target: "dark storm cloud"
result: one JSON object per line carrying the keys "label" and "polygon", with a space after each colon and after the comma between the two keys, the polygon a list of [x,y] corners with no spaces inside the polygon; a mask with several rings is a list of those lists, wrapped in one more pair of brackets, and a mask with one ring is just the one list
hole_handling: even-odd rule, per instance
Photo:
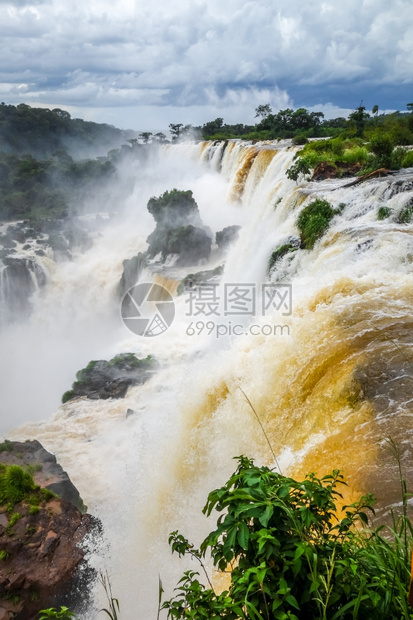
{"label": "dark storm cloud", "polygon": [[158,0],[149,4],[140,0],[121,0],[115,3],[104,0],[64,3],[54,0],[43,2],[15,0],[11,2],[0,1],[0,34],[2,38],[2,62],[0,68],[0,98],[14,103],[20,95],[27,101],[92,110],[103,118],[103,108],[130,108],[135,110],[146,107],[181,109],[204,108],[205,121],[217,110],[232,111],[234,116],[246,113],[251,121],[255,105],[269,101],[275,108],[290,105],[333,105],[352,108],[363,98],[384,107],[400,107],[413,85],[413,37],[411,0],[350,0],[340,4],[332,0],[278,0],[229,0],[224,4],[217,0]]}

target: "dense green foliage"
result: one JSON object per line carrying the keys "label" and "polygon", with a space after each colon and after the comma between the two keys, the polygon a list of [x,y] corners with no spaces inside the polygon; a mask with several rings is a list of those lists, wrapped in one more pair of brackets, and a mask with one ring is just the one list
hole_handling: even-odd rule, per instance
{"label": "dense green foliage", "polygon": [[39,620],[48,620],[52,619],[59,620],[77,620],[77,616],[66,607],[65,606],[61,606],[59,611],[57,608],[51,608],[39,611]]}
{"label": "dense green foliage", "polygon": [[340,177],[344,175],[365,174],[381,168],[396,170],[405,167],[413,166],[413,150],[407,150],[405,146],[413,144],[413,114],[406,115],[394,114],[372,119],[365,112],[362,106],[351,115],[346,125],[339,131],[330,132],[333,137],[325,140],[308,142],[300,152],[295,155],[295,161],[286,173],[289,178],[298,181],[300,175],[307,175],[320,164],[329,164],[335,172],[334,176]]}
{"label": "dense green foliage", "polygon": [[[337,470],[319,480],[313,473],[300,482],[284,476],[266,467],[256,467],[252,460],[239,456],[237,469],[224,486],[210,493],[203,511],[208,517],[214,509],[220,513],[216,527],[196,550],[178,531],[170,535],[171,550],[181,555],[188,554],[199,561],[208,581],[208,588],[203,584],[194,570],[185,572],[177,587],[175,596],[163,604],[170,618],[246,620],[337,620],[342,619],[387,620],[413,617],[406,603],[410,576],[409,563],[412,528],[404,513],[394,524],[396,529],[389,531],[392,541],[382,535],[382,527],[372,531],[359,529],[369,524],[365,509],[371,509],[372,497],[363,498],[357,503],[342,508],[344,514],[340,519],[337,503],[341,498],[338,485],[345,483]],[[211,555],[214,565],[219,572],[231,572],[229,589],[219,594],[214,591],[203,561],[207,554]]]}
{"label": "dense green foliage", "polygon": [[303,248],[308,249],[312,249],[316,241],[321,238],[328,228],[331,220],[337,213],[326,200],[316,198],[316,199],[303,209],[300,214],[297,221],[297,226],[301,234],[301,243]]}
{"label": "dense green foliage", "polygon": [[16,464],[8,466],[0,465],[0,504],[4,504],[9,503],[13,505],[23,500],[27,495],[29,493],[35,489],[35,485],[32,475]]}
{"label": "dense green foliage", "polygon": [[37,506],[44,501],[56,496],[48,490],[35,485],[31,471],[26,468],[25,469],[17,465],[8,465],[0,464],[0,506],[6,506],[6,510],[11,510],[15,504],[22,501],[26,501],[32,506]]}
{"label": "dense green foliage", "polygon": [[48,158],[54,150],[62,149],[67,150],[73,157],[80,152],[82,157],[94,157],[105,154],[111,148],[118,147],[128,139],[138,135],[133,131],[124,131],[107,124],[100,124],[79,119],[72,119],[68,112],[57,108],[52,110],[45,108],[33,108],[23,103],[16,106],[0,103],[0,143],[3,151],[19,155],[30,153],[40,158]]}
{"label": "dense green foliage", "polygon": [[392,212],[392,210],[388,207],[384,206],[380,206],[377,213],[377,219],[379,220],[383,220],[389,218]]}
{"label": "dense green foliage", "polygon": [[174,189],[164,192],[161,196],[150,198],[147,205],[148,210],[154,218],[156,223],[168,228],[187,223],[187,219],[198,212],[198,207],[191,190],[186,191]]}
{"label": "dense green foliage", "polygon": [[68,213],[69,206],[75,206],[81,204],[83,200],[96,186],[109,183],[113,178],[115,171],[113,164],[107,159],[101,160],[88,160],[76,162],[65,152],[57,151],[49,159],[39,161],[29,154],[18,156],[0,152],[0,220],[53,217],[65,217]]}
{"label": "dense green foliage", "polygon": [[233,138],[238,138],[254,140],[268,140],[293,138],[297,144],[304,144],[306,139],[317,137],[335,137],[339,135],[343,135],[349,138],[360,137],[366,137],[366,133],[379,130],[390,134],[392,142],[397,145],[407,145],[413,143],[413,113],[407,114],[396,113],[388,115],[378,115],[378,106],[374,106],[371,116],[362,104],[351,113],[347,119],[343,117],[332,119],[325,119],[323,112],[310,112],[305,108],[300,108],[296,110],[289,108],[273,113],[269,104],[256,107],[256,115],[260,120],[256,125],[226,124],[220,117],[206,123],[202,127],[196,128],[201,132],[204,139],[222,140]]}

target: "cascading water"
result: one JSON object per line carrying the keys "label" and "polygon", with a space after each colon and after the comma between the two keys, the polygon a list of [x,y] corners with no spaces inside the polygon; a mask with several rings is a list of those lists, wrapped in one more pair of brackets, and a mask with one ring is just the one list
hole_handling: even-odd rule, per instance
{"label": "cascading water", "polygon": [[[350,484],[349,497],[368,490],[375,492],[382,507],[398,500],[393,465],[382,440],[391,435],[401,446],[407,467],[412,434],[410,404],[412,389],[411,330],[413,238],[411,225],[396,223],[398,214],[413,201],[412,177],[406,172],[346,188],[345,179],[296,185],[284,175],[297,149],[284,144],[229,143],[172,146],[165,148],[156,167],[138,184],[123,221],[105,228],[90,250],[71,262],[57,264],[45,288],[36,294],[31,322],[0,336],[8,352],[2,375],[6,389],[2,405],[6,431],[19,423],[44,416],[90,359],[109,358],[115,353],[132,350],[139,357],[154,355],[162,366],[148,383],[130,389],[123,400],[93,401],[80,398],[62,405],[50,420],[28,423],[7,435],[17,439],[37,438],[59,458],[91,511],[102,519],[108,546],[92,562],[107,567],[125,620],[156,617],[158,573],[169,593],[183,570],[193,566],[171,557],[167,542],[168,533],[177,528],[197,544],[211,527],[200,513],[208,492],[223,482],[233,469],[232,456],[243,453],[269,465],[274,458],[242,392],[248,396],[262,421],[283,472],[302,476],[310,470],[322,474],[340,467]],[[154,226],[145,209],[148,198],[173,187],[193,190],[203,220],[214,232],[232,224],[243,225],[237,241],[228,249],[223,275],[216,289],[221,297],[216,316],[188,316],[188,295],[175,297],[176,319],[167,332],[156,338],[136,338],[121,324],[116,296],[123,261],[145,248],[145,238]],[[316,196],[326,199],[338,212],[325,235],[312,250],[296,250],[280,259],[268,275],[270,253],[298,237],[297,220],[300,210]],[[226,312],[224,292],[236,286],[248,286],[251,303],[255,300],[256,315],[233,316]],[[175,292],[177,282],[187,271],[173,267],[140,274],[140,282],[151,279]],[[292,307],[272,303],[261,312],[263,285],[291,293]],[[393,210],[393,218],[378,222],[377,209],[384,204]],[[209,264],[190,271],[212,268],[223,262],[223,256],[214,250]],[[29,399],[18,394],[19,382],[27,387]]]}

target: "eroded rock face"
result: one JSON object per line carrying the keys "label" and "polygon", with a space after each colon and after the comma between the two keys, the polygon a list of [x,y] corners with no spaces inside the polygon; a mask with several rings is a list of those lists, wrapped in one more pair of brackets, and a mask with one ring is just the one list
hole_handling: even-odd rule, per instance
{"label": "eroded rock face", "polygon": [[5,493],[2,485],[0,512],[0,620],[36,620],[41,609],[63,605],[80,610],[87,606],[91,580],[95,578],[94,572],[88,565],[85,557],[96,537],[100,537],[101,530],[100,521],[88,514],[82,514],[85,508],[79,493],[53,455],[46,451],[38,441],[16,442],[6,440],[0,446],[0,464],[3,482],[7,473],[13,469],[29,471],[32,476],[24,488],[24,492],[12,501]]}
{"label": "eroded rock face", "polygon": [[[3,558],[0,563],[0,611],[5,619],[12,618],[19,620],[36,620],[39,610],[68,603],[72,607],[77,604],[82,604],[80,600],[76,601],[76,587],[82,580],[81,568],[85,555],[82,545],[86,535],[97,529],[97,523],[91,515],[82,515],[78,509],[69,502],[56,498],[41,506],[37,514],[30,514],[30,506],[22,501],[15,505],[11,514],[0,512],[0,549],[3,553]],[[10,520],[16,512],[21,516],[11,528]],[[91,579],[93,573],[85,571],[86,582]],[[83,587],[88,584],[83,584],[82,591],[88,591]]]}
{"label": "eroded rock face", "polygon": [[360,171],[361,167],[360,163],[352,164],[344,162],[337,162],[335,166],[326,162],[322,162],[317,165],[313,173],[311,180],[313,181],[317,181],[334,178],[338,178],[349,177],[354,176]]}
{"label": "eroded rock face", "polygon": [[30,299],[36,288],[40,288],[46,284],[46,275],[41,265],[31,258],[22,258],[11,256],[3,258],[3,267],[0,281],[1,295],[4,306],[2,314],[6,314],[6,318],[14,320],[28,316],[31,310],[31,306]]}

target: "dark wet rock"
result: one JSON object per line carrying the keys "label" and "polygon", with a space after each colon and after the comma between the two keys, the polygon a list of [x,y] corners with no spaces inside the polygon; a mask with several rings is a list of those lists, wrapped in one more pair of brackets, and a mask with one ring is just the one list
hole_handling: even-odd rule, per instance
{"label": "dark wet rock", "polygon": [[6,235],[0,235],[0,246],[4,249],[11,249],[16,247],[16,243],[9,235],[5,234]]}
{"label": "dark wet rock", "polygon": [[118,398],[122,398],[126,395],[128,388],[132,385],[139,385],[145,383],[152,375],[158,365],[156,361],[150,355],[143,359],[138,359],[133,353],[125,353],[117,356],[110,361],[100,360],[90,362],[87,367],[79,371],[76,375],[76,381],[72,384],[72,389],[64,394],[62,398],[63,402],[82,396],[95,400],[99,399]]}
{"label": "dark wet rock", "polygon": [[148,210],[153,216],[156,222],[156,229],[148,236],[147,241],[149,246],[147,252],[148,258],[153,258],[160,254],[164,262],[169,254],[179,255],[176,265],[181,266],[196,264],[209,258],[211,249],[211,235],[209,230],[203,226],[199,213],[198,207],[194,199],[191,191],[180,191],[175,189],[167,192],[157,198],[151,198],[148,203]]}
{"label": "dark wet rock", "polygon": [[6,268],[2,273],[1,279],[2,295],[5,301],[5,306],[3,309],[3,317],[6,321],[10,320],[14,321],[26,317],[30,314],[31,308],[30,298],[36,288],[44,286],[47,280],[45,271],[39,263],[33,258],[23,258],[10,256],[2,257],[2,261]]}
{"label": "dark wet rock", "polygon": [[178,254],[179,257],[176,263],[177,266],[185,266],[199,264],[199,262],[209,259],[211,248],[211,239],[203,229],[189,225],[179,228],[170,230],[168,233],[167,241],[162,253],[164,261],[169,254]]}
{"label": "dark wet rock", "polygon": [[216,243],[220,249],[225,249],[231,244],[237,240],[241,227],[234,225],[233,226],[229,226],[216,233]]}
{"label": "dark wet rock", "polygon": [[211,270],[207,270],[189,274],[182,280],[179,285],[177,290],[177,294],[180,295],[189,289],[195,288],[200,285],[205,284],[212,281],[216,281],[221,276],[223,272],[224,267],[223,265]]}
{"label": "dark wet rock", "polygon": [[300,247],[301,243],[300,239],[296,237],[290,237],[287,242],[273,251],[269,259],[268,268],[268,273],[270,273],[278,261],[279,261],[285,256],[292,253],[297,251]]}
{"label": "dark wet rock", "polygon": [[118,287],[119,294],[122,298],[126,292],[137,283],[140,274],[143,268],[147,265],[146,256],[144,253],[139,253],[138,255],[131,258],[123,261],[123,272]]}

